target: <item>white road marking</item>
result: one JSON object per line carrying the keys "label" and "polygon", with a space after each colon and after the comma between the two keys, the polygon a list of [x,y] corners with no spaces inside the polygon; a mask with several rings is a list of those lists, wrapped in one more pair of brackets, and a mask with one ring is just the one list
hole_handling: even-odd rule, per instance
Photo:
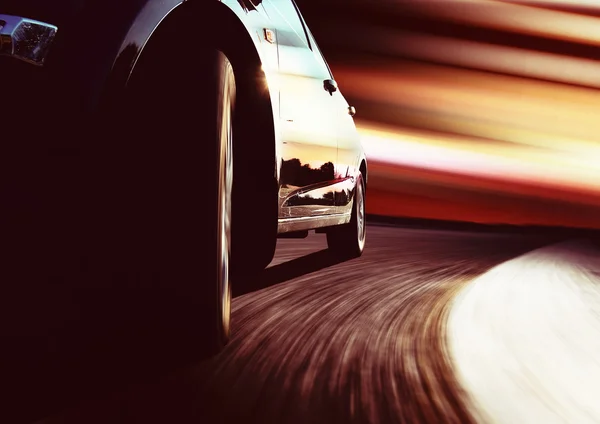
{"label": "white road marking", "polygon": [[542,248],[501,264],[474,280],[468,288],[457,297],[449,316],[448,340],[450,353],[455,364],[457,376],[471,399],[473,415],[482,422],[518,424],[531,423],[600,423],[600,250],[582,241],[569,241]]}

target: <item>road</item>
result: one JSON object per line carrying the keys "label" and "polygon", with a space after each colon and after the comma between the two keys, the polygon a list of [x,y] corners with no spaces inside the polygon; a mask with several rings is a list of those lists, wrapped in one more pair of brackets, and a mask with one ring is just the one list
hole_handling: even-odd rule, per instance
{"label": "road", "polygon": [[72,423],[289,423],[381,423],[385,422],[466,423],[473,421],[468,399],[454,371],[446,339],[447,320],[453,298],[471,281],[497,265],[548,243],[547,238],[522,235],[449,231],[369,225],[366,251],[361,258],[341,262],[327,255],[324,234],[312,234],[304,240],[279,240],[276,256],[270,266],[250,290],[234,294],[232,317],[233,337],[226,350],[214,358],[143,384],[134,385],[98,399],[91,400],[45,420],[43,424]]}
{"label": "road", "polygon": [[506,262],[477,278],[456,298],[448,322],[448,347],[455,364],[455,374],[461,383],[470,393],[472,401],[471,409],[478,417],[478,421],[490,423],[600,423],[600,405],[597,400],[600,389],[600,361],[597,354],[600,348],[600,253],[596,245],[587,240],[573,239],[540,248]]}

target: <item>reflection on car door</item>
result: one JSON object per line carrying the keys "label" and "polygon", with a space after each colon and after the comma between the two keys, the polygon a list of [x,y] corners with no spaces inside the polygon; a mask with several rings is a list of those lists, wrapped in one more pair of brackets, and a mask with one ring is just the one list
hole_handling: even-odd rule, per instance
{"label": "reflection on car door", "polygon": [[[330,188],[334,193],[335,213],[347,214],[351,212],[353,195],[355,186],[355,179],[359,172],[361,147],[360,139],[347,101],[342,94],[342,90],[339,89],[331,94],[329,109],[329,119],[334,128],[337,142],[337,155],[335,165],[335,179]],[[328,70],[330,77],[334,82],[334,77],[309,28],[306,32],[313,50],[322,66]],[[303,19],[301,13],[299,18]]]}
{"label": "reflection on car door", "polygon": [[294,3],[290,0],[268,0],[262,2],[276,33],[279,56],[279,72],[280,110],[282,145],[280,149],[281,170],[280,175],[280,218],[289,218],[330,214],[335,211],[334,194],[331,187],[336,180],[335,165],[337,158],[337,139],[336,130],[332,116],[332,97],[324,88],[324,81],[331,78],[328,68],[320,59],[320,54],[313,49],[307,31]]}

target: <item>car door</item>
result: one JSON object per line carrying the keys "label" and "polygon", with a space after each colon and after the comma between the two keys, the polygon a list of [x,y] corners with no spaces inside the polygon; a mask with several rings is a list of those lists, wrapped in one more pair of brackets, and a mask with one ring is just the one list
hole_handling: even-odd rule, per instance
{"label": "car door", "polygon": [[335,212],[335,201],[332,186],[336,183],[335,167],[337,156],[337,132],[332,110],[334,101],[331,94],[325,88],[326,81],[331,81],[331,75],[307,29],[295,4],[290,0],[267,0],[262,1],[275,33],[279,56],[279,74],[278,81],[280,97],[281,144],[279,154],[281,163],[279,196],[280,206],[280,218],[294,218],[327,215]]}
{"label": "car door", "polygon": [[360,139],[353,117],[355,112],[347,102],[330,69],[311,32],[307,26],[307,34],[315,52],[323,67],[327,68],[332,82],[335,86],[335,91],[330,93],[329,112],[328,118],[335,129],[337,144],[337,153],[335,165],[335,179],[329,188],[334,194],[334,213],[343,214],[351,212],[352,202],[356,177],[359,172],[362,150]]}

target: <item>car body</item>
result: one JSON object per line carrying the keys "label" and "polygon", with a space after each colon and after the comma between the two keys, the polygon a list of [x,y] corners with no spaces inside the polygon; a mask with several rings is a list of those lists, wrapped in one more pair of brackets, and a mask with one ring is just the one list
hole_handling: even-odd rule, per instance
{"label": "car body", "polygon": [[[140,139],[156,137],[154,133],[127,135],[118,128],[147,105],[125,101],[132,79],[161,63],[160,54],[144,62],[145,52],[160,41],[159,53],[180,49],[172,60],[187,56],[191,67],[204,59],[196,52],[211,46],[224,52],[219,63],[233,66],[238,91],[237,104],[232,93],[227,107],[245,111],[245,126],[233,143],[233,260],[260,271],[271,261],[277,237],[303,237],[307,230],[317,229],[327,233],[332,249],[360,256],[364,243],[364,192],[367,180],[367,163],[353,119],[354,110],[345,100],[294,0],[4,0],[0,5],[0,79],[3,83],[0,110],[12,125],[3,127],[4,134],[17,127],[13,140],[27,140],[10,144],[14,149],[12,168],[37,177],[3,186],[7,209],[14,208],[3,218],[16,242],[32,227],[23,216],[43,215],[30,239],[34,245],[51,246],[39,256],[52,255],[52,275],[70,275],[72,264],[66,257],[93,258],[96,254],[110,257],[105,266],[151,266],[171,253],[164,245],[193,243],[179,240],[165,229],[187,219],[173,210],[183,211],[183,193],[212,192],[214,184],[200,175],[194,186],[184,174],[169,182],[171,189],[162,189],[161,182],[145,167],[144,181],[153,181],[153,188],[136,190],[141,180],[130,170],[148,166],[142,158],[163,159],[171,154],[169,135],[145,144]],[[212,233],[214,215],[210,215],[202,230],[209,250],[221,243],[223,251],[201,265],[210,268],[215,260],[222,265],[216,276],[210,273],[201,284],[213,285],[212,278],[228,280],[229,228],[225,223],[221,234]],[[229,282],[221,280],[217,294],[221,317],[219,347],[228,340]],[[353,224],[353,213],[360,215],[361,241],[347,252],[348,227]],[[161,119],[160,108],[168,115],[172,105],[162,104],[144,111],[157,114],[155,119],[136,118],[137,132]],[[209,148],[197,156],[197,168],[214,168],[210,143]],[[97,135],[86,127],[91,116],[102,116]],[[214,208],[209,195],[190,209]],[[33,252],[13,249],[14,264]],[[36,276],[42,285],[51,272],[42,270]],[[31,161],[33,150],[44,155],[46,161]],[[147,235],[150,227],[163,242],[156,242]],[[361,202],[358,213],[355,198],[360,184]],[[173,166],[165,181],[184,167]],[[162,93],[159,75],[152,86]],[[233,276],[243,285],[244,270]],[[182,67],[177,75],[194,79]],[[141,202],[155,202],[141,213]],[[75,240],[88,248],[76,251]],[[229,184],[226,171],[219,184]],[[187,155],[179,155],[174,160],[187,161]],[[183,246],[175,261],[186,254]],[[155,259],[140,259],[146,253]]]}

